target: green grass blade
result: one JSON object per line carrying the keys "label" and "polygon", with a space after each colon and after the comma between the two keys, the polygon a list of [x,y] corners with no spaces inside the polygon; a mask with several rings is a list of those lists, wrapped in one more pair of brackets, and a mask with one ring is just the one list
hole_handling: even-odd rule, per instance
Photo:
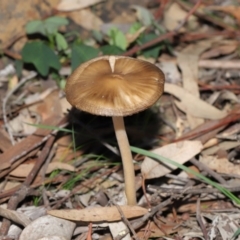
{"label": "green grass blade", "polygon": [[187,172],[188,173],[192,174],[205,182],[210,185],[216,188],[226,196],[236,203],[236,204],[240,204],[240,199],[233,194],[228,190],[217,183],[211,180],[195,171],[185,166],[174,161],[164,157],[152,152],[135,147],[131,147],[131,150],[135,153],[141,154],[151,158],[160,162],[167,163],[171,164]]}
{"label": "green grass blade", "polygon": [[53,130],[53,131],[57,130],[55,131],[60,131],[68,133],[73,133],[73,130],[72,130],[65,128],[58,127],[49,125],[40,124],[36,124],[26,123],[25,121],[25,124],[39,128]]}

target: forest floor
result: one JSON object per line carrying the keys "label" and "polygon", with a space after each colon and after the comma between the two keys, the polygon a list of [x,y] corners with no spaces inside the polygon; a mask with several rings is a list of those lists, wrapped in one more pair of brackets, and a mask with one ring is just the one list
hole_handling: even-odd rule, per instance
{"label": "forest floor", "polygon": [[[115,0],[44,0],[18,1],[0,0],[0,48],[2,53],[0,59],[0,214],[0,239],[36,240],[41,239],[76,239],[159,239],[190,240],[201,239],[214,240],[240,239],[240,145],[240,2],[236,0]],[[124,117],[126,129],[132,151],[135,176],[132,180],[135,187],[130,193],[136,200],[137,204],[129,204],[129,195],[125,193],[125,188],[131,185],[130,178],[123,168],[112,120],[109,116],[97,116],[73,107],[68,101],[72,98],[81,100],[77,105],[82,106],[81,92],[85,85],[65,92],[66,83],[70,84],[72,72],[87,61],[106,55],[115,55],[113,66],[118,66],[118,55],[125,61],[130,56],[137,65],[145,64],[165,75],[164,90],[162,74],[158,80],[161,94],[144,111]],[[125,100],[131,103],[140,83],[144,86],[138,96],[151,92],[149,68],[131,67],[125,64],[125,68],[118,70],[122,78],[128,78]],[[96,79],[86,78],[94,83],[102,69],[89,71]],[[98,84],[94,97],[103,91],[104,85]],[[120,86],[115,92],[122,95]],[[106,99],[114,99],[112,92]],[[95,106],[102,106],[99,99]]]}

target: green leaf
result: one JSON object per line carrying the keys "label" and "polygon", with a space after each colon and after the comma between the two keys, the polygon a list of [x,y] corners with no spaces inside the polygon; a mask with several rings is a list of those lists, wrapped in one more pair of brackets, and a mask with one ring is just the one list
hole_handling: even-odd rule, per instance
{"label": "green leaf", "polygon": [[35,21],[31,21],[27,23],[25,27],[26,29],[27,34],[42,33],[40,34],[45,35],[45,28],[43,22],[44,21],[38,20],[33,20]]}
{"label": "green leaf", "polygon": [[233,235],[230,240],[236,239],[236,236],[237,238],[240,234],[240,227]]}
{"label": "green leaf", "polygon": [[61,26],[64,26],[68,24],[69,23],[67,19],[62,17],[56,16],[52,16],[54,17],[51,17],[45,20],[44,21],[45,28],[47,33],[50,34],[54,34],[59,30],[57,29]]}
{"label": "green leaf", "polygon": [[132,8],[136,10],[137,17],[140,22],[145,26],[150,26],[153,22],[154,17],[153,16],[151,12],[147,9],[141,6],[137,5],[133,5]]}
{"label": "green leaf", "polygon": [[99,42],[102,42],[103,40],[103,35],[100,31],[94,30],[92,30],[92,34],[94,38],[95,39]]}
{"label": "green leaf", "polygon": [[99,50],[95,48],[91,47],[81,43],[80,44],[75,43],[72,47],[71,64],[72,70],[76,69],[80,64],[98,56],[99,52]]}
{"label": "green leaf", "polygon": [[110,42],[109,40],[110,45],[114,45],[118,47],[123,50],[126,50],[127,46],[127,41],[125,35],[124,36],[123,32],[116,28],[111,28],[108,34],[109,38],[110,36]]}
{"label": "green leaf", "polygon": [[[147,49],[143,50],[143,54],[145,58],[151,58],[149,57],[156,58],[159,56],[159,52],[163,47],[162,43]],[[148,42],[156,38],[157,36],[157,35],[153,33],[148,33],[150,34],[143,34],[140,38],[139,40],[141,44],[147,43]]]}
{"label": "green leaf", "polygon": [[20,77],[22,73],[23,65],[23,61],[21,60],[16,60],[15,63],[16,72],[18,77]]}
{"label": "green leaf", "polygon": [[26,29],[27,34],[30,34],[39,33],[45,36],[54,35],[57,33],[59,27],[62,26],[66,25],[69,23],[67,19],[62,17],[54,16],[42,21],[43,20],[35,20],[28,23],[27,22]]}
{"label": "green leaf", "polygon": [[35,42],[30,42],[26,43],[22,50],[22,57],[24,62],[33,64],[37,70],[42,76],[46,76],[48,74],[49,70],[51,67],[56,70],[59,70],[61,66],[58,57],[51,48],[48,47],[44,42],[38,41],[33,41]]}
{"label": "green leaf", "polygon": [[138,22],[136,22],[132,24],[128,32],[132,34],[136,33],[142,26],[142,24]]}
{"label": "green leaf", "polygon": [[114,45],[106,45],[104,46],[103,46],[100,48],[101,52],[105,55],[121,55],[124,51],[116,46]]}
{"label": "green leaf", "polygon": [[33,124],[25,122],[24,122],[25,124],[39,128],[44,129],[46,129],[54,131],[59,131],[69,133],[71,133],[75,134],[74,130],[72,130],[65,128],[48,125],[40,124]]}
{"label": "green leaf", "polygon": [[67,49],[68,45],[68,44],[65,38],[62,34],[58,33],[56,33],[55,38],[56,43],[58,51],[61,51]]}

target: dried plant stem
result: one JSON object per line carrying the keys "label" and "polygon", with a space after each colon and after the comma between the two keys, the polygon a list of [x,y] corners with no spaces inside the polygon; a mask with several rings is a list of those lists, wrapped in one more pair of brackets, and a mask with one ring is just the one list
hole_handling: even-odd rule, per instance
{"label": "dried plant stem", "polygon": [[125,191],[128,203],[128,205],[136,205],[136,200],[135,179],[134,166],[133,164],[132,153],[131,153],[128,139],[125,128],[123,117],[112,117],[116,136],[118,143],[122,159],[124,173],[125,185]]}

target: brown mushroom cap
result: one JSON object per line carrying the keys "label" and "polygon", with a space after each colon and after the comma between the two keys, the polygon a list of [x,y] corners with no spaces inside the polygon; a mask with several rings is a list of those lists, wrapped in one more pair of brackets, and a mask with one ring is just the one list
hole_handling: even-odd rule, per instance
{"label": "brown mushroom cap", "polygon": [[68,79],[66,85],[66,98],[72,105],[79,109],[96,115],[109,116],[125,116],[134,114],[149,107],[157,101],[162,94],[164,89],[164,74],[158,67],[148,62],[128,57],[120,56],[103,56],[91,60],[80,65],[71,75]]}

